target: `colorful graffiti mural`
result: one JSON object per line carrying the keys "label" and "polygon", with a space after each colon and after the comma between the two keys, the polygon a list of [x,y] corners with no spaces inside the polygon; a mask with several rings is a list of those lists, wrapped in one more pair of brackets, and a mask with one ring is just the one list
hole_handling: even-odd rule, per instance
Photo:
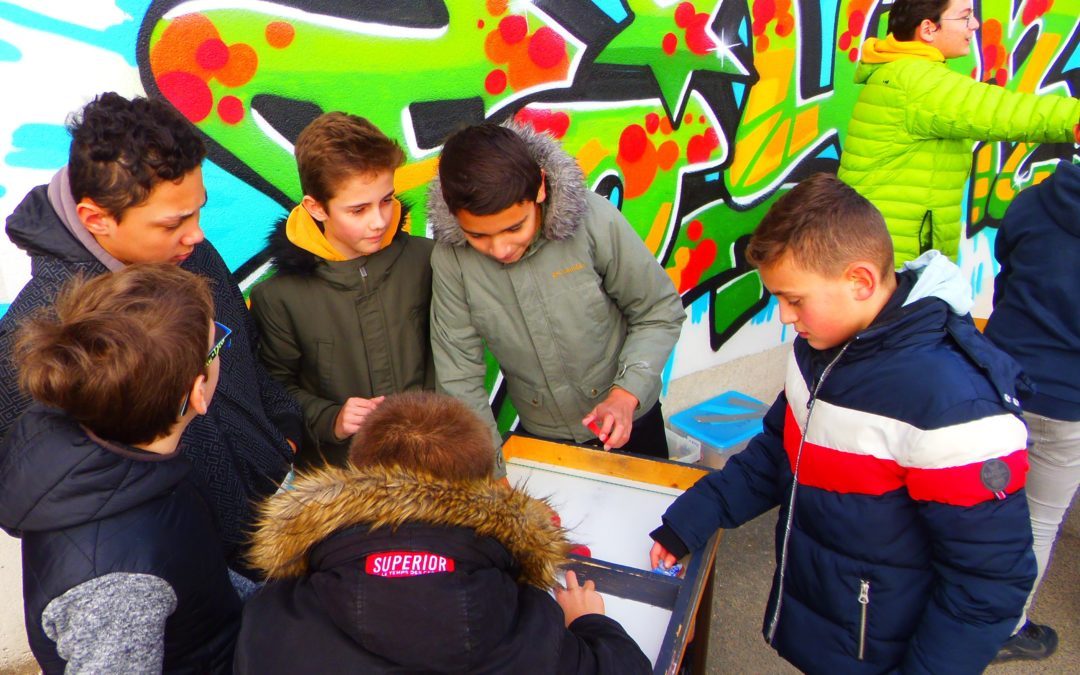
{"label": "colorful graffiti mural", "polygon": [[[6,167],[0,182],[0,215],[10,212],[26,189],[45,180],[66,158],[62,117],[100,90],[165,96],[203,131],[209,141],[207,232],[239,276],[250,282],[268,271],[261,244],[267,229],[301,197],[291,152],[293,139],[308,121],[324,110],[345,110],[366,116],[405,144],[410,160],[397,176],[397,191],[414,205],[411,229],[425,232],[423,198],[444,135],[461,124],[512,117],[556,136],[579,161],[592,188],[618,205],[672,278],[692,316],[667,373],[674,378],[787,340],[759,280],[740,253],[762,212],[791,184],[811,172],[835,170],[857,89],[852,76],[863,39],[882,33],[889,3],[870,0],[468,0],[337,1],[333,0],[97,0],[79,3],[0,2],[0,67],[5,83],[22,84],[20,104],[0,111],[0,152]],[[963,73],[1016,91],[1080,94],[1080,21],[1075,0],[981,0],[975,4],[983,22],[973,54],[954,65]],[[993,273],[993,228],[1016,191],[1047,176],[1055,160],[1075,152],[1074,147],[995,143],[975,146],[961,261],[985,300]],[[6,242],[0,242],[0,312],[29,274],[27,262]]]}

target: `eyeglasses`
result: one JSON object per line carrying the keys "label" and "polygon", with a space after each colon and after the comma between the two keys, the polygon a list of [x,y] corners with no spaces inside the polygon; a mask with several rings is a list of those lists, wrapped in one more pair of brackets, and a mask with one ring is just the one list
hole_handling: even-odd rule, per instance
{"label": "eyeglasses", "polygon": [[942,21],[946,20],[963,21],[965,22],[965,28],[969,29],[973,29],[975,26],[976,20],[973,14],[969,14],[961,17],[941,17]]}
{"label": "eyeglasses", "polygon": [[[230,346],[232,330],[223,324],[216,321],[214,323],[215,330],[213,347],[211,347],[204,363],[204,367],[209,367],[219,355],[222,349]],[[190,392],[185,397],[180,409],[178,417],[183,417],[186,413],[188,408],[190,396]]]}

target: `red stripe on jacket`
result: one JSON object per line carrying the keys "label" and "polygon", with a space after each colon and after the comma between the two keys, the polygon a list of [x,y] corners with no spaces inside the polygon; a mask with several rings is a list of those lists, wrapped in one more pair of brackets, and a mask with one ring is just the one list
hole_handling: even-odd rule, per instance
{"label": "red stripe on jacket", "polygon": [[[912,499],[961,506],[971,506],[997,498],[997,494],[982,482],[982,470],[985,462],[935,469],[907,468],[892,460],[838,450],[807,442],[803,446],[798,468],[798,484],[845,494],[860,494],[877,496],[906,487]],[[1010,476],[1003,493],[1012,494],[1024,486],[1028,465],[1026,449],[1020,449],[997,459],[1008,465]],[[784,427],[784,445],[793,474],[798,456],[802,433],[789,405],[787,409]]]}

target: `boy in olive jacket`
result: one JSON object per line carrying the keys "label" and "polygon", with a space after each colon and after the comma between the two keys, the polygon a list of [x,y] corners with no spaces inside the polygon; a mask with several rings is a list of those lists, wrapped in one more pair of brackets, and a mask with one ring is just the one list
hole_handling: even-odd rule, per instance
{"label": "boy in olive jacket", "polygon": [[[461,130],[447,140],[440,158],[439,176],[429,192],[428,215],[437,244],[433,253],[432,343],[439,389],[464,401],[487,422],[501,446],[484,383],[484,344],[501,365],[509,394],[526,432],[546,438],[581,443],[598,439],[608,448],[667,458],[667,448],[659,399],[662,372],[686,315],[674,285],[615,206],[586,187],[579,165],[551,137],[526,127],[507,127],[488,123]],[[496,452],[496,477],[503,474],[501,454]]]}
{"label": "boy in olive jacket", "polygon": [[297,465],[308,466],[324,461],[345,463],[350,440],[364,418],[389,394],[434,386],[428,326],[431,286],[431,240],[411,236],[400,228],[404,216],[401,203],[394,196],[394,172],[405,160],[400,147],[364,118],[339,112],[321,115],[299,134],[295,150],[304,199],[268,238],[277,274],[252,289],[252,310],[263,334],[260,355],[270,375],[283,383],[302,405],[307,434]]}

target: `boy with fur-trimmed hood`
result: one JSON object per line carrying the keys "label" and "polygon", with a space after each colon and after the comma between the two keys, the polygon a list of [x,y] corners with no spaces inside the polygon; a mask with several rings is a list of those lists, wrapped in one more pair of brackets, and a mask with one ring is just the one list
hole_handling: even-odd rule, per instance
{"label": "boy with fur-trimmed hood", "polygon": [[345,463],[350,439],[366,415],[380,403],[385,395],[413,389],[435,388],[428,327],[431,286],[430,256],[433,244],[428,238],[411,236],[402,228],[407,212],[395,196],[394,175],[406,158],[400,147],[366,119],[339,111],[320,115],[301,132],[294,147],[304,198],[270,235],[268,245],[274,261],[276,275],[252,289],[252,310],[263,336],[259,355],[268,372],[300,402],[305,420],[305,442],[296,462],[301,467],[324,462]]}
{"label": "boy with fur-trimmed hood", "polygon": [[[440,159],[439,174],[428,195],[428,215],[437,244],[433,253],[432,340],[438,388],[465,402],[488,423],[498,448],[499,438],[485,387],[484,344],[499,362],[524,431],[545,438],[582,443],[599,438],[607,448],[667,458],[667,448],[659,399],[662,370],[678,338],[685,313],[674,285],[615,206],[586,187],[579,165],[549,136],[524,127],[486,123],[458,131],[446,141]],[[501,458],[496,456],[496,475],[502,475]]]}
{"label": "boy with fur-trimmed hood", "polygon": [[548,594],[568,547],[564,531],[552,522],[550,506],[491,480],[492,441],[487,428],[462,402],[429,392],[411,392],[387,397],[366,419],[353,441],[350,466],[320,468],[297,480],[294,490],[276,495],[264,505],[253,548],[253,562],[271,581],[246,606],[234,672],[261,674],[307,672],[633,673],[652,672],[647,658],[619,624],[603,615],[603,602],[590,581],[580,588],[573,572],[567,572],[567,588],[557,587],[555,600]]}

